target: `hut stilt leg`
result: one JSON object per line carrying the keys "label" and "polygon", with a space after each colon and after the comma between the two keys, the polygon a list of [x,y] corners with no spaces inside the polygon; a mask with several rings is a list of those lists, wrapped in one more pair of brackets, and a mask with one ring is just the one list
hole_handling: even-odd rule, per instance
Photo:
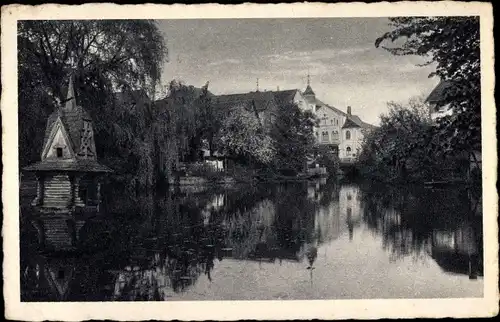
{"label": "hut stilt leg", "polygon": [[77,175],[74,178],[73,183],[74,187],[73,188],[73,194],[74,206],[81,207],[85,206],[84,202],[81,199],[79,194],[80,186],[80,182],[81,176]]}
{"label": "hut stilt leg", "polygon": [[37,194],[35,198],[32,202],[32,206],[37,206],[41,204],[43,199],[43,177],[39,176],[36,176],[37,184]]}

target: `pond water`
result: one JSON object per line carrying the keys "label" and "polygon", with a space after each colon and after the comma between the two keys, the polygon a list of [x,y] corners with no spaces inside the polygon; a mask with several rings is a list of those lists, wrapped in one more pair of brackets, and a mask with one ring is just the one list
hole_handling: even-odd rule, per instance
{"label": "pond water", "polygon": [[161,193],[127,199],[123,193],[107,191],[109,205],[106,213],[93,218],[79,217],[75,219],[59,217],[33,218],[21,213],[21,296],[23,301],[118,301],[332,299],[483,297],[481,203],[469,190],[456,188],[443,190],[318,181],[314,182],[225,187]]}

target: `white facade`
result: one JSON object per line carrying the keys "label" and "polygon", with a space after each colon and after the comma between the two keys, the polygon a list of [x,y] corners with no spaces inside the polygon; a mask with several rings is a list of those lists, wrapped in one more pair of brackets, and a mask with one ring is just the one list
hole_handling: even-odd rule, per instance
{"label": "white facade", "polygon": [[363,138],[364,140],[363,128],[359,127],[354,127],[352,128],[345,128],[341,130],[341,139],[339,147],[339,159],[354,160],[359,156],[362,148]]}
{"label": "white facade", "polygon": [[[354,161],[360,153],[364,137],[364,130],[368,125],[361,121],[359,117],[350,114],[350,106],[347,113],[326,104],[317,99],[315,94],[309,84],[304,92],[296,90],[293,99],[293,103],[297,105],[302,111],[310,111],[318,117],[319,124],[315,127],[313,132],[318,144],[327,146],[333,151],[338,153],[339,157],[348,161]],[[351,121],[349,129],[345,127],[347,119]]]}
{"label": "white facade", "polygon": [[319,120],[319,126],[315,128],[315,135],[318,143],[323,144],[327,144],[340,145],[341,141],[341,128],[344,123],[346,118],[344,114],[340,113],[329,107],[325,105],[319,107],[316,111],[316,115]]}

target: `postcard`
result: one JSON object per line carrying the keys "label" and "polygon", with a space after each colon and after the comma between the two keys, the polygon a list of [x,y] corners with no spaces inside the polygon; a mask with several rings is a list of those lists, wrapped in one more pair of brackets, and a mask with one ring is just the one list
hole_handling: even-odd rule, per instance
{"label": "postcard", "polygon": [[77,6],[51,4],[36,6],[13,5],[2,7],[2,98],[4,289],[7,318],[24,321],[106,319],[120,320],[359,319],[422,317],[486,317],[498,314],[498,199],[495,186],[497,161],[495,124],[493,12],[489,3],[439,2],[161,5],[86,4]]}

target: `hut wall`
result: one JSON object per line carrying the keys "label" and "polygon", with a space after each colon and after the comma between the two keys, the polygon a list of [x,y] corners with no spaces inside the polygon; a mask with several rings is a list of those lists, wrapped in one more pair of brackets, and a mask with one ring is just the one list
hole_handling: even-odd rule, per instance
{"label": "hut wall", "polygon": [[90,204],[94,203],[97,198],[96,188],[96,184],[94,182],[92,177],[90,176],[84,176],[80,181],[79,192],[80,190],[80,197],[82,201],[86,204]]}
{"label": "hut wall", "polygon": [[45,207],[58,208],[65,208],[71,205],[71,184],[70,180],[68,176],[64,174],[57,174],[55,175],[46,177],[45,182],[44,196],[43,203]]}

